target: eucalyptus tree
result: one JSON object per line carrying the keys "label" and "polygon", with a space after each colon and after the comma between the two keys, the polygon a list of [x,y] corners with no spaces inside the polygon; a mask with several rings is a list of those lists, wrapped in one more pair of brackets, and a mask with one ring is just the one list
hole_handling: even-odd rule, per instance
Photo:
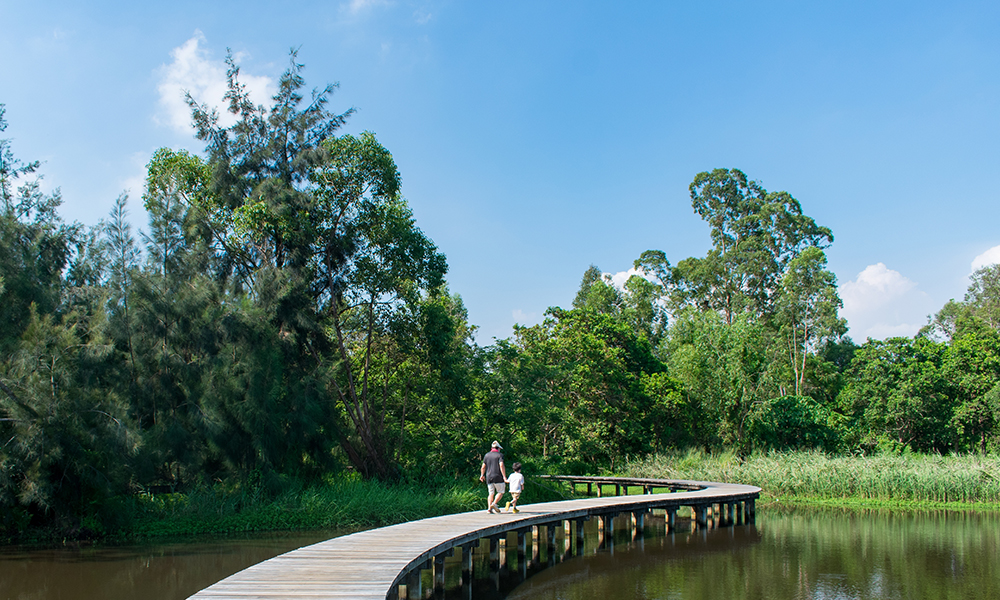
{"label": "eucalyptus tree", "polygon": [[[311,177],[316,186],[313,208],[313,252],[309,265],[312,294],[318,315],[328,324],[330,335],[313,339],[313,344],[331,343],[338,362],[331,364],[331,385],[354,434],[341,437],[341,446],[358,469],[378,477],[393,476],[384,437],[386,401],[373,390],[374,366],[395,369],[398,365],[383,350],[382,341],[388,339],[394,330],[418,323],[421,299],[442,287],[447,268],[445,258],[415,224],[411,211],[400,194],[400,176],[391,155],[369,132],[356,137],[346,136],[325,141],[327,160],[313,170]],[[398,362],[406,355],[396,354]]]}
{"label": "eucalyptus tree", "polygon": [[838,316],[838,309],[843,305],[837,293],[835,275],[826,269],[826,255],[817,247],[807,247],[800,255],[790,260],[777,294],[774,320],[783,339],[794,375],[794,392],[796,396],[802,395],[806,374],[807,359],[825,342],[837,339],[847,331],[846,321]]}
{"label": "eucalyptus tree", "polygon": [[804,214],[798,201],[786,192],[769,192],[738,169],[717,169],[697,174],[690,186],[693,210],[710,225],[713,247],[704,258],[688,258],[679,262],[669,270],[669,292],[675,306],[696,306],[719,312],[727,324],[744,312],[767,319],[773,315],[781,280],[790,262],[808,247],[822,248],[833,242],[833,236],[828,228],[817,225],[813,219]]}
{"label": "eucalyptus tree", "polygon": [[677,314],[670,330],[667,345],[669,373],[680,381],[691,405],[697,407],[703,418],[698,435],[705,447],[722,444],[735,447],[741,451],[750,450],[751,442],[747,429],[750,416],[767,399],[784,395],[780,387],[782,378],[780,367],[785,363],[774,356],[774,332],[748,313],[727,324],[722,315],[714,311],[702,311],[690,306]]}
{"label": "eucalyptus tree", "polygon": [[981,320],[995,330],[1000,331],[1000,264],[992,264],[978,269],[971,275],[971,282],[965,296],[965,302],[970,308],[974,316]]}

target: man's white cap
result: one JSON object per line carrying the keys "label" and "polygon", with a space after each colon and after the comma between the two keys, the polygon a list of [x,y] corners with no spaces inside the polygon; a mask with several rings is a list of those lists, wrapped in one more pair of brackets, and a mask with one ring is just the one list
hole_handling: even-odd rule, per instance
{"label": "man's white cap", "polygon": [[502,447],[498,441],[494,440],[492,443],[492,447],[502,449]]}

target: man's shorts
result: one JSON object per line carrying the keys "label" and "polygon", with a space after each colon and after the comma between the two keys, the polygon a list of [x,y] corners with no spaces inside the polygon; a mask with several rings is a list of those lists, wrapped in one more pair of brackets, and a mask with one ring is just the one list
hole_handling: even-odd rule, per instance
{"label": "man's shorts", "polygon": [[499,483],[488,483],[488,489],[489,493],[497,494],[501,494],[505,493],[506,485],[503,481]]}

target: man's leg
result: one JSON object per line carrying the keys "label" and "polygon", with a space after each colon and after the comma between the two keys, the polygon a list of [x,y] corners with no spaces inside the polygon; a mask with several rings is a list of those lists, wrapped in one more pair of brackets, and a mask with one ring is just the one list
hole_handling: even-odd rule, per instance
{"label": "man's leg", "polygon": [[501,483],[493,484],[496,493],[495,500],[491,504],[491,509],[494,509],[498,512],[502,512],[497,504],[500,500],[501,501],[505,492],[505,484]]}

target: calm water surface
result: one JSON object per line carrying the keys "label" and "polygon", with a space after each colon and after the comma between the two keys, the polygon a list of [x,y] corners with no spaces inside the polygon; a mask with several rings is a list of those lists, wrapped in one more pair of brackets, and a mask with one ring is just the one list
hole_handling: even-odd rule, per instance
{"label": "calm water surface", "polygon": [[[517,586],[516,552],[508,555],[501,574],[492,576],[479,556],[474,597],[516,600],[594,600],[603,598],[685,600],[752,599],[756,600],[939,599],[1000,598],[1000,514],[927,513],[898,515],[887,512],[785,511],[761,507],[756,525],[662,534],[662,519],[650,519],[646,539],[632,542],[625,521],[619,519],[615,544],[598,547],[596,521],[588,522],[585,554],[559,561],[545,569],[529,568],[535,574]],[[56,600],[103,599],[180,600],[230,574],[282,552],[334,537],[338,532],[310,533],[132,547],[66,548],[40,550],[0,549],[0,600]],[[543,549],[540,564],[550,564]]]}
{"label": "calm water surface", "polygon": [[43,549],[0,548],[0,600],[182,600],[217,581],[248,566],[296,548],[328,539],[347,532],[327,531],[161,544],[152,546],[88,547],[62,547]]}
{"label": "calm water surface", "polygon": [[592,600],[596,598],[685,600],[752,599],[756,600],[941,599],[1000,599],[1000,515],[952,513],[894,514],[887,512],[780,511],[764,508],[759,511],[756,526],[725,528],[648,538],[641,543],[617,544],[613,551],[588,552],[539,573],[508,594],[508,600]]}

